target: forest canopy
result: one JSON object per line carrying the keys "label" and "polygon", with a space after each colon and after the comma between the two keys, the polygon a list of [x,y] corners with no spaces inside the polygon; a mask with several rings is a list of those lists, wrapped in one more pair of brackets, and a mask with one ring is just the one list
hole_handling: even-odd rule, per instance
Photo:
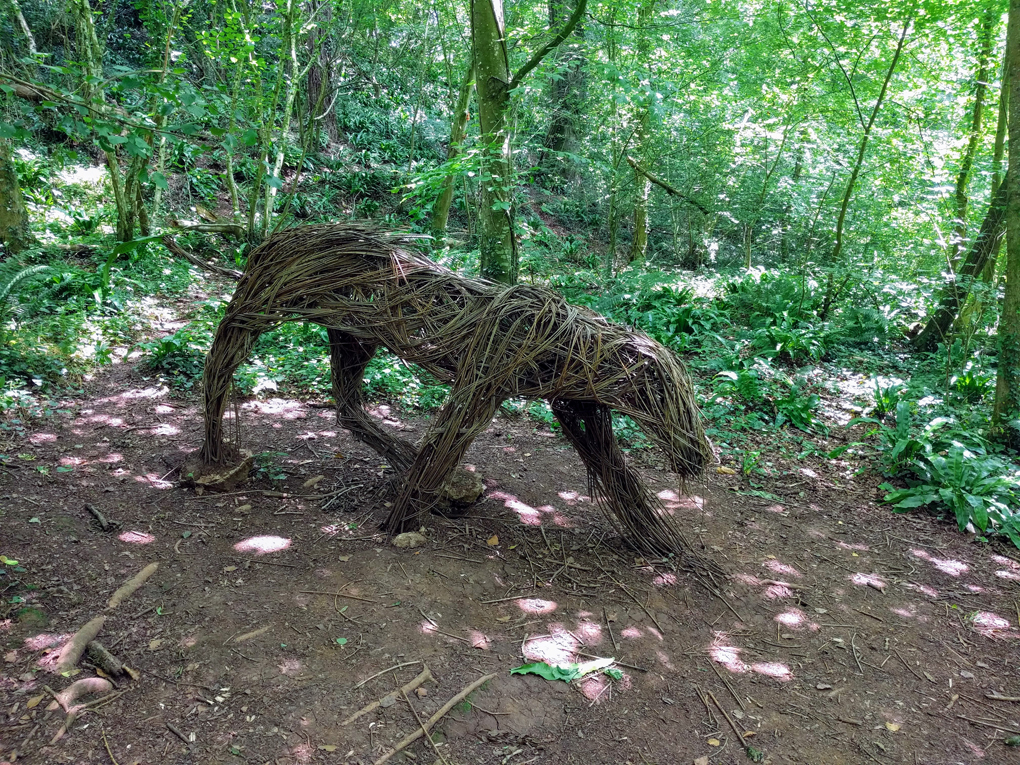
{"label": "forest canopy", "polygon": [[[354,219],[431,235],[429,256],[467,275],[548,284],[572,300],[649,334],[682,355],[695,372],[699,396],[724,465],[754,481],[777,472],[773,455],[832,459],[850,476],[867,472],[884,477],[880,496],[896,510],[923,508],[981,536],[1004,535],[1020,546],[1020,471],[1020,182],[1020,110],[1020,3],[923,0],[914,3],[759,0],[563,0],[443,3],[353,0],[171,1],[6,0],[0,49],[0,237],[4,244],[0,276],[0,404],[10,428],[53,411],[55,397],[105,365],[132,360],[186,395],[194,388],[229,286],[188,305],[187,324],[169,334],[156,330],[158,312],[188,297],[205,277],[160,243],[169,234],[192,256],[235,271],[270,233],[296,224]],[[323,393],[329,384],[319,329],[290,326],[261,342],[236,379],[241,392]],[[428,410],[443,400],[440,385],[389,358],[378,358],[365,376],[371,395]],[[632,449],[646,446],[632,423],[620,418],[616,427]],[[553,422],[547,406],[522,402],[518,408],[541,423]]]}

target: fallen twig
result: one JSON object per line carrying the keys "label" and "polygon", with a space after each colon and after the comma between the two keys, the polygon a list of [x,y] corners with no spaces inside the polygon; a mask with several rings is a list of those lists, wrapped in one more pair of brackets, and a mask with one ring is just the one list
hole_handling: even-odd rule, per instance
{"label": "fallen twig", "polygon": [[159,567],[159,562],[154,562],[149,564],[137,574],[122,585],[111,597],[106,610],[113,610],[140,588],[147,580]]}
{"label": "fallen twig", "polygon": [[398,743],[392,751],[375,761],[374,765],[382,765],[413,742],[427,734],[434,724],[479,687],[498,676],[494,672],[476,680],[452,698],[442,707],[424,724],[416,731],[408,735]]}
{"label": "fallen twig", "polygon": [[390,672],[404,667],[422,663],[419,659],[415,661],[406,662],[395,665],[370,676],[356,684],[353,688],[355,690],[361,687],[374,679]]}
{"label": "fallen twig", "polygon": [[401,692],[407,704],[419,725],[423,735],[432,747],[438,757],[446,765],[450,765],[443,754],[439,751],[438,747],[428,734],[420,717],[414,708],[406,692],[401,689]]}
{"label": "fallen twig", "polygon": [[62,648],[56,666],[57,673],[67,672],[75,667],[83,654],[88,644],[97,637],[106,619],[105,615],[94,618],[76,632],[69,642]]}
{"label": "fallen twig", "polygon": [[86,510],[90,512],[95,517],[101,528],[105,532],[110,530],[111,526],[110,522],[105,517],[94,505],[87,503],[84,506]]}
{"label": "fallen twig", "polygon": [[[372,702],[355,713],[342,722],[340,726],[346,726],[381,706],[384,700],[391,698],[396,699],[397,692],[394,691],[378,700]],[[426,665],[421,673],[402,687],[401,686],[400,692],[407,692],[413,690],[429,680],[434,679],[429,669]]]}

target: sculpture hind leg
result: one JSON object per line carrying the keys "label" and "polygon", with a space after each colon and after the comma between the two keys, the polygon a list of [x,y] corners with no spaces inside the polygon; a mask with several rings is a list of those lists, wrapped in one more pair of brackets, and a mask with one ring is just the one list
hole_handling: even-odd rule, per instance
{"label": "sculpture hind leg", "polygon": [[383,527],[393,534],[417,528],[424,514],[438,504],[442,486],[456,469],[473,440],[488,426],[505,397],[497,393],[487,393],[472,385],[457,384],[426,434],[401,488],[394,505]]}
{"label": "sculpture hind leg", "polygon": [[418,453],[412,445],[386,432],[365,411],[363,405],[363,376],[366,367],[376,353],[376,346],[364,343],[348,334],[336,329],[326,327],[330,345],[330,357],[332,373],[332,387],[339,423],[353,434],[355,438],[365,443],[382,456],[399,472],[404,473],[409,470]]}
{"label": "sculpture hind leg", "polygon": [[606,509],[630,543],[641,549],[658,554],[689,552],[691,548],[684,536],[678,522],[672,518],[658,500],[642,483],[638,475],[626,462],[613,433],[610,409],[602,404],[573,401],[553,401],[552,409],[566,436],[578,453],[587,470],[591,489],[597,503]]}
{"label": "sculpture hind leg", "polygon": [[201,461],[206,464],[225,464],[231,457],[223,447],[223,420],[234,372],[246,361],[257,339],[266,328],[262,326],[250,327],[232,323],[225,318],[217,329],[212,346],[207,356],[203,376],[203,384],[205,407],[205,438],[200,454]]}

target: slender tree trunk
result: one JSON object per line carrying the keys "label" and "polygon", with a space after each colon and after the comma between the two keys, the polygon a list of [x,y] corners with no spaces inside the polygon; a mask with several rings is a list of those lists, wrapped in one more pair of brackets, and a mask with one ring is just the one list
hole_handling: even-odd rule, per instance
{"label": "slender tree trunk", "polygon": [[955,231],[952,260],[954,265],[964,249],[967,237],[967,220],[968,204],[967,187],[980,139],[983,119],[984,101],[989,73],[989,63],[992,51],[992,37],[999,15],[989,6],[979,33],[979,47],[974,100],[967,141],[957,178],[955,192]]}
{"label": "slender tree trunk", "polygon": [[[298,71],[297,46],[297,31],[298,0],[286,0],[286,11],[283,22],[286,27],[284,41],[286,63],[281,62],[287,71],[285,75],[286,86],[282,118],[277,150],[272,170],[272,177],[280,179],[284,162],[286,145],[299,84],[303,77]],[[268,236],[278,188],[274,185],[269,185],[266,190],[266,195],[261,230],[261,238]]]}
{"label": "slender tree trunk", "polygon": [[1013,424],[1020,415],[1020,22],[1020,0],[1009,0],[1009,24],[1007,36],[1007,74],[1010,85],[1008,132],[1009,148],[1007,176],[1006,231],[1007,264],[1005,294],[998,331],[999,347],[997,384],[993,413],[993,424],[1004,427],[1005,439],[1012,448],[1020,447],[1020,429]]}
{"label": "slender tree trunk", "polygon": [[567,37],[582,17],[586,7],[586,0],[580,0],[568,22],[511,78],[505,36],[502,0],[471,0],[472,52],[475,70],[481,140],[483,146],[479,230],[480,269],[483,276],[498,282],[516,283],[519,259],[513,221],[512,157],[510,151],[510,131],[506,122],[511,93],[535,67]]}
{"label": "slender tree trunk", "polygon": [[[557,56],[561,65],[561,71],[549,86],[552,117],[543,144],[539,164],[542,174],[551,179],[554,185],[558,185],[571,175],[570,169],[563,166],[559,154],[573,151],[576,145],[577,129],[581,121],[581,111],[585,96],[586,87],[583,64],[584,59],[578,45],[583,39],[583,25],[579,22],[572,32],[572,45],[557,50]],[[569,17],[568,9],[563,0],[548,0],[550,27],[555,28],[565,23]]]}
{"label": "slender tree trunk", "polygon": [[510,134],[506,124],[506,114],[509,107],[511,78],[505,36],[502,0],[471,0],[472,41],[482,149],[481,205],[479,220],[480,269],[483,277],[504,283],[516,283],[519,261],[516,238],[513,228],[513,206]]}
{"label": "slender tree trunk", "polygon": [[0,138],[0,241],[4,246],[4,256],[16,254],[33,245],[35,241],[31,233],[27,210],[24,204],[17,174],[13,164],[10,143]]}
{"label": "slender tree trunk", "polygon": [[[648,219],[648,202],[651,186],[650,180],[635,168],[634,182],[636,190],[633,215],[634,229],[630,252],[628,260],[631,264],[643,262],[647,251]],[[642,29],[638,32],[637,51],[638,62],[642,65],[647,65],[651,47],[651,34],[647,29],[655,15],[658,0],[643,0],[638,10],[638,26]],[[647,145],[652,114],[652,103],[648,102],[642,107],[635,139],[635,154],[642,165],[647,164]]]}
{"label": "slender tree trunk", "polygon": [[974,280],[979,277],[992,254],[998,250],[1005,227],[1005,219],[1008,201],[1006,184],[1000,186],[991,202],[980,231],[969,249],[963,265],[956,274],[951,274],[941,294],[938,306],[931,315],[924,329],[914,340],[914,347],[920,351],[932,351],[947,336],[961,306],[967,298]]}
{"label": "slender tree trunk", "polygon": [[9,0],[13,17],[25,38],[28,51],[31,56],[35,56],[37,52],[36,42],[32,32],[21,10],[18,0]]}
{"label": "slender tree trunk", "polygon": [[[448,162],[460,154],[470,116],[469,105],[475,79],[473,61],[468,66],[459,90],[456,105],[451,125],[451,132],[447,155]],[[456,173],[449,173],[444,180],[442,189],[433,209],[431,228],[433,236],[440,242],[445,238],[449,214],[454,195]]]}
{"label": "slender tree trunk", "polygon": [[[1005,140],[1008,118],[1009,90],[1008,63],[1004,52],[1003,58],[997,119],[992,162],[991,197],[995,198],[1002,180],[1002,165],[1005,152]],[[953,329],[957,333],[965,332],[972,322],[981,316],[985,308],[985,298],[995,277],[996,267],[1003,237],[999,236],[979,276],[985,288],[972,291],[970,299],[960,312]]]}
{"label": "slender tree trunk", "polygon": [[887,92],[888,86],[903,49],[907,34],[912,24],[912,19],[905,22],[896,48],[893,59],[887,72],[869,119],[864,129],[854,165],[843,195],[835,232],[835,243],[830,258],[830,268],[825,295],[819,317],[825,321],[839,291],[835,283],[835,275],[832,270],[839,264],[843,246],[844,226],[847,212],[854,190],[857,179],[862,168],[872,129]]}
{"label": "slender tree trunk", "polygon": [[[76,26],[77,46],[85,72],[85,81],[82,86],[82,92],[86,100],[96,105],[100,111],[105,111],[105,95],[103,89],[95,84],[103,82],[103,50],[98,41],[92,10],[88,0],[69,0]],[[115,149],[103,148],[113,190],[117,215],[116,237],[120,241],[130,241],[134,235],[134,221],[136,206],[133,196],[128,196],[124,181]]]}

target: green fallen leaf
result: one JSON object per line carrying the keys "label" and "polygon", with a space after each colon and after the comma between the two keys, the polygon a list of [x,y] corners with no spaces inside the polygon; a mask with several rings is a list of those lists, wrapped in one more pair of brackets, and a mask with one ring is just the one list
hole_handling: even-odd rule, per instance
{"label": "green fallen leaf", "polygon": [[345,645],[348,641],[348,639],[343,637],[339,637],[335,639],[336,643],[341,646]]}
{"label": "green fallen leaf", "polygon": [[0,555],[0,563],[7,565],[14,566],[18,566],[18,560],[11,559],[4,555]]}
{"label": "green fallen leaf", "polygon": [[528,674],[534,674],[548,680],[560,680],[568,683],[580,678],[592,672],[607,669],[615,660],[611,658],[605,658],[579,664],[574,663],[563,665],[551,665],[545,662],[533,662],[510,669],[510,673],[523,675]]}
{"label": "green fallen leaf", "polygon": [[1020,746],[1020,735],[1014,735],[1004,739],[1004,745],[1011,747],[1015,747]]}
{"label": "green fallen leaf", "polygon": [[608,667],[602,672],[606,675],[612,679],[618,681],[623,679],[623,675],[622,671],[614,667]]}
{"label": "green fallen leaf", "polygon": [[41,520],[37,517],[31,517],[28,522],[31,523],[41,523]]}

